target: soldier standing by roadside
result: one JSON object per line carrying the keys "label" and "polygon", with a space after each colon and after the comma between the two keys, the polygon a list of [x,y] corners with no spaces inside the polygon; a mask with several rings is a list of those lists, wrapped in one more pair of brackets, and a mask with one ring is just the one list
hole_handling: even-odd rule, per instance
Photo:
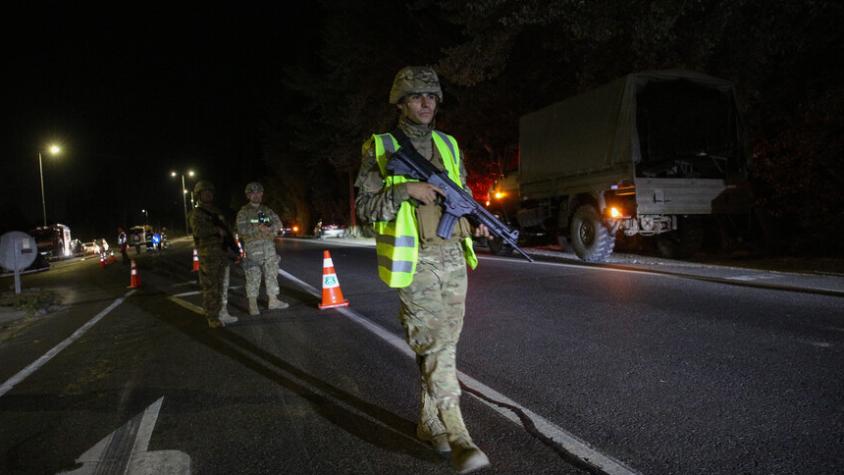
{"label": "soldier standing by roadside", "polygon": [[[415,353],[421,377],[420,417],[416,435],[442,453],[451,450],[453,467],[462,474],[490,465],[488,458],[473,442],[464,424],[459,405],[461,391],[456,372],[456,349],[463,324],[467,286],[467,262],[473,269],[477,264],[471,241],[472,228],[465,218],[461,218],[448,239],[440,239],[435,233],[443,210],[436,200],[443,191],[429,184],[391,175],[386,166],[392,152],[403,146],[412,146],[439,169],[444,170],[457,185],[465,186],[465,172],[457,142],[453,137],[434,129],[434,117],[443,97],[438,78],[434,70],[428,67],[406,67],[396,75],[388,101],[397,107],[400,115],[396,132],[374,135],[364,144],[362,163],[356,185],[359,189],[356,205],[358,216],[363,220],[372,223],[375,230],[379,277],[390,287],[398,288],[401,305],[399,316],[406,333],[406,340]],[[476,235],[490,237],[486,226],[473,230]]]}
{"label": "soldier standing by roadside", "polygon": [[279,258],[275,248],[274,238],[282,228],[282,224],[277,214],[270,208],[262,204],[263,194],[263,186],[257,182],[251,182],[245,186],[245,193],[249,202],[240,209],[237,215],[237,230],[239,237],[242,241],[246,257],[241,262],[246,278],[246,292],[249,304],[249,314],[255,316],[260,314],[257,301],[261,280],[262,271],[270,310],[287,308],[289,304],[278,299],[278,272]]}
{"label": "soldier standing by roadside", "polygon": [[227,254],[226,248],[233,241],[233,237],[220,210],[213,204],[214,194],[214,186],[209,181],[198,181],[193,191],[199,198],[199,204],[192,212],[190,219],[190,225],[200,264],[200,284],[202,291],[204,308],[209,327],[216,328],[239,321],[236,317],[229,315],[223,304],[222,294],[223,290],[223,277],[230,263]]}

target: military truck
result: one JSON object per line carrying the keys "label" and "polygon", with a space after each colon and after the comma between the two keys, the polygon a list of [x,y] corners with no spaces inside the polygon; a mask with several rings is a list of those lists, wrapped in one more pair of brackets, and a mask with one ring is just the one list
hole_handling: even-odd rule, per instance
{"label": "military truck", "polygon": [[39,253],[48,259],[62,259],[70,257],[74,254],[71,246],[72,240],[70,227],[66,225],[57,223],[52,225],[36,227],[29,232],[36,241]]}
{"label": "military truck", "polygon": [[[499,183],[496,196],[505,198],[490,207],[518,227],[522,237],[554,237],[571,246],[576,254],[585,261],[600,262],[608,259],[615,247],[616,236],[657,236],[660,250],[666,255],[679,256],[695,251],[703,240],[703,224],[714,214],[737,214],[747,212],[750,202],[745,187],[747,153],[733,85],[729,81],[690,71],[666,70],[633,73],[591,91],[563,100],[521,117],[518,174]],[[497,254],[509,253],[510,249],[498,242],[490,242],[490,248]]]}

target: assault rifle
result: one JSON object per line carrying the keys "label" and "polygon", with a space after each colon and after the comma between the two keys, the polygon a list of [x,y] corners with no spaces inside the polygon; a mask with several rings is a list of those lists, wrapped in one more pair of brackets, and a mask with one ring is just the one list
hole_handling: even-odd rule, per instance
{"label": "assault rifle", "polygon": [[[405,137],[399,137],[400,142],[405,142],[398,150],[393,153],[387,167],[394,175],[400,175],[426,182],[442,190],[445,194],[443,214],[437,229],[437,236],[448,240],[459,217],[468,216],[478,223],[483,224],[488,228],[491,234],[500,238],[532,263],[532,258],[517,245],[518,230],[512,230],[482,206],[475,201],[471,195],[461,188],[448,177],[447,173],[439,170],[429,161],[419,154]],[[404,135],[395,132],[394,135]]]}
{"label": "assault rifle", "polygon": [[216,228],[222,232],[222,250],[226,252],[228,258],[232,260],[236,263],[240,261],[240,256],[241,252],[235,237],[226,223],[220,219],[218,215],[198,205],[195,209],[209,216]]}

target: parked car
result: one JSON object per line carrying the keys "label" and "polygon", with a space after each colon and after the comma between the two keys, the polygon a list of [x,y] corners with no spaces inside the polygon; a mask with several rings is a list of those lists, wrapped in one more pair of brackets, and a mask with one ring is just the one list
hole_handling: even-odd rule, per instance
{"label": "parked car", "polygon": [[82,243],[82,254],[85,256],[93,255],[97,255],[99,247],[95,241],[90,241]]}
{"label": "parked car", "polygon": [[319,239],[334,238],[341,238],[346,236],[346,230],[345,226],[334,224],[322,225],[319,234]]}

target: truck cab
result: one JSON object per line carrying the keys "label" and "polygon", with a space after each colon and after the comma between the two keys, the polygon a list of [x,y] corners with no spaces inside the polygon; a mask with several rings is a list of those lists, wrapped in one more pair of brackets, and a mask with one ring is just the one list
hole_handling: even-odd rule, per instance
{"label": "truck cab", "polygon": [[71,257],[73,254],[71,232],[70,228],[63,224],[55,224],[46,226],[37,227],[30,232],[35,239],[37,244],[39,254],[48,259],[59,259]]}

